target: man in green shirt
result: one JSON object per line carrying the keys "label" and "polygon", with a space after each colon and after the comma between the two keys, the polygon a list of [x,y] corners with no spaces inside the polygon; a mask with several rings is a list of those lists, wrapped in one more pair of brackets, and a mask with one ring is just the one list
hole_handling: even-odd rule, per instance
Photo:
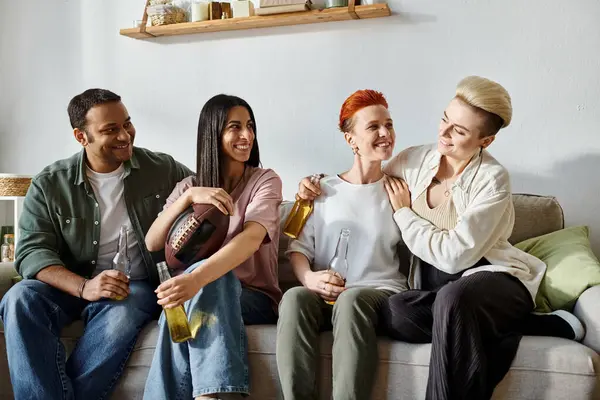
{"label": "man in green shirt", "polygon": [[[70,100],[68,111],[75,138],[83,147],[80,153],[49,165],[33,179],[25,199],[23,212],[19,221],[20,237],[16,257],[16,268],[25,279],[9,290],[0,303],[0,315],[4,324],[10,373],[15,398],[70,399],[74,398],[99,399],[108,397],[130,354],[140,329],[160,313],[154,290],[158,282],[155,263],[162,260],[163,254],[151,254],[145,246],[144,236],[178,181],[194,173],[170,156],[134,147],[135,129],[128,113],[119,96],[104,89],[90,89]],[[65,350],[59,339],[62,328],[80,317],[85,322],[85,331],[73,352],[65,363]],[[132,264],[129,276],[111,268],[122,225],[127,230],[128,244],[127,251]]]}

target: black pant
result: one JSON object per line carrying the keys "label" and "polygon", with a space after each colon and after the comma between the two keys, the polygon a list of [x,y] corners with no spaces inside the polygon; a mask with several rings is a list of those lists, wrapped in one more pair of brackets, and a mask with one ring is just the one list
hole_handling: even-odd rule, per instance
{"label": "black pant", "polygon": [[417,343],[432,343],[426,400],[481,400],[490,398],[495,387],[508,371],[518,348],[521,337],[519,324],[533,310],[533,303],[529,293],[518,279],[508,274],[496,272],[477,272],[430,291],[420,290],[411,290],[391,296],[383,310],[382,320],[389,335],[394,339]]}

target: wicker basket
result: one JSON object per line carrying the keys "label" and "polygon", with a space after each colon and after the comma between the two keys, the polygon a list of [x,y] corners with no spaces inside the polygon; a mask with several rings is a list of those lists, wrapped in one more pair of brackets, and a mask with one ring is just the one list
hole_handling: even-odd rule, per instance
{"label": "wicker basket", "polygon": [[174,24],[179,23],[186,22],[186,11],[180,8],[170,5],[158,5],[156,6],[148,7],[148,16],[151,22],[152,26],[156,26]]}
{"label": "wicker basket", "polygon": [[24,176],[7,174],[0,174],[0,196],[25,196],[29,187],[31,183],[32,178],[28,176]]}

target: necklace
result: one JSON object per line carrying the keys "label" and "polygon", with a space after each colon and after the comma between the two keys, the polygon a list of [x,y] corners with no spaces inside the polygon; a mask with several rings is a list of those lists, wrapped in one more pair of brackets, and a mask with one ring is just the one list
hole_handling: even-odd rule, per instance
{"label": "necklace", "polygon": [[234,185],[231,185],[230,190],[226,190],[229,194],[233,193],[238,187],[241,183],[245,176],[246,170],[246,165],[244,165],[244,169],[241,176],[238,178],[237,183],[236,181]]}
{"label": "necklace", "polygon": [[[445,189],[444,194],[445,197],[449,197],[451,192],[448,187],[448,181],[446,178],[444,181],[445,185]],[[443,183],[436,177],[434,177],[432,181],[434,183],[437,185]]]}

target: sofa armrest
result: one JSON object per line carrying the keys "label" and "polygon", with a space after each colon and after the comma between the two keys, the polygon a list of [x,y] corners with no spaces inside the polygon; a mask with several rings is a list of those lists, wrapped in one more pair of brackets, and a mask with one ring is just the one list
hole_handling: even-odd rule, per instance
{"label": "sofa armrest", "polygon": [[587,289],[579,298],[574,307],[574,313],[581,321],[585,325],[586,333],[582,343],[591,348],[598,353],[600,353],[600,285],[598,285]]}
{"label": "sofa armrest", "polygon": [[13,283],[12,280],[14,277],[18,276],[18,274],[14,267],[14,263],[0,263],[0,300],[8,290],[9,290]]}

